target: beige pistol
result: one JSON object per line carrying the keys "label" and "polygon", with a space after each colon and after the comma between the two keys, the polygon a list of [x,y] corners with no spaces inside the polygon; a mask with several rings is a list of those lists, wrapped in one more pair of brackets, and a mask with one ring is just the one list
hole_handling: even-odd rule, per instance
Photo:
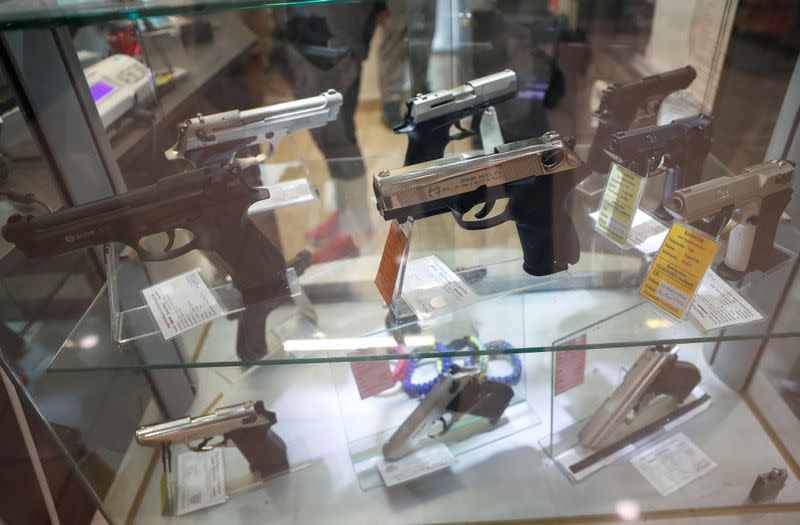
{"label": "beige pistol", "polygon": [[718,235],[731,220],[735,224],[731,231],[724,259],[717,269],[718,275],[729,280],[738,280],[748,272],[755,270],[767,270],[773,257],[775,234],[782,214],[791,199],[795,165],[787,160],[773,160],[748,167],[736,176],[718,178],[675,191],[664,206],[674,218],[690,224],[712,235]]}
{"label": "beige pistol", "polygon": [[[143,426],[136,430],[135,439],[139,445],[149,447],[167,447],[173,444],[185,444],[193,451],[206,451],[218,447],[226,446],[231,440],[247,460],[252,471],[265,476],[289,469],[285,443],[270,429],[277,421],[275,413],[266,410],[262,401],[249,401],[240,404],[219,408],[210,414],[196,417],[189,417]],[[212,444],[212,439],[219,436],[220,440]]]}
{"label": "beige pistol", "polygon": [[650,347],[646,349],[626,375],[622,382],[585,425],[579,433],[580,444],[596,451],[623,442],[632,442],[639,438],[639,434],[667,422],[676,412],[700,381],[700,373],[693,364],[677,360],[677,348],[672,345]]}

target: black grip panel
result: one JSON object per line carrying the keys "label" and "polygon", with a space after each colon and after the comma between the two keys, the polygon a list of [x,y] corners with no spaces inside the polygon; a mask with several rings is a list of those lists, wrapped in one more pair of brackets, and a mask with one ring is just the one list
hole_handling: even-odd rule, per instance
{"label": "black grip panel", "polygon": [[252,361],[260,359],[266,356],[268,350],[266,342],[266,328],[267,318],[269,314],[278,304],[274,302],[264,302],[246,306],[243,312],[239,313],[239,321],[237,331],[236,351],[239,358],[243,361]]}
{"label": "black grip panel", "polygon": [[251,471],[258,474],[263,478],[289,470],[289,465],[286,446],[283,440],[271,430],[271,424],[258,427],[244,428],[227,433],[225,437],[231,439],[248,462]]}
{"label": "black grip panel", "polygon": [[612,161],[610,157],[605,153],[604,149],[608,147],[609,137],[618,131],[614,129],[608,124],[601,120],[595,134],[589,150],[587,162],[592,171],[604,174],[608,172]]}
{"label": "black grip panel", "polygon": [[408,128],[404,132],[408,137],[408,144],[404,164],[406,166],[422,163],[443,158],[445,150],[450,140],[450,122],[433,122],[425,123]]}
{"label": "black grip panel", "polygon": [[265,333],[267,315],[291,295],[286,276],[286,262],[280,251],[276,247],[252,222],[245,214],[246,207],[216,211],[216,221],[211,230],[202,226],[198,228],[200,241],[204,248],[217,254],[230,274],[234,284],[241,293],[246,309],[241,313],[237,337],[237,355],[244,360],[253,360],[262,358],[267,352]]}
{"label": "black grip panel", "polygon": [[222,229],[217,236],[218,241],[215,246],[208,247],[209,250],[215,252],[225,263],[235,286],[242,294],[245,305],[249,305],[264,301],[284,298],[290,296],[286,273],[286,262],[281,253],[247,217],[242,215],[236,223]]}
{"label": "black grip panel", "polygon": [[774,242],[781,216],[791,200],[793,189],[786,189],[775,193],[763,199],[759,215],[755,218],[751,218],[751,222],[755,223],[757,227],[748,266],[748,271],[758,270],[767,271],[773,267],[775,260],[775,251]]}
{"label": "black grip panel", "polygon": [[511,195],[509,206],[516,225],[523,253],[523,270],[529,274],[536,276],[545,276],[567,270],[569,265],[577,263],[580,257],[580,242],[575,226],[565,209],[565,203],[571,182],[565,172],[557,175],[541,176],[508,185]]}

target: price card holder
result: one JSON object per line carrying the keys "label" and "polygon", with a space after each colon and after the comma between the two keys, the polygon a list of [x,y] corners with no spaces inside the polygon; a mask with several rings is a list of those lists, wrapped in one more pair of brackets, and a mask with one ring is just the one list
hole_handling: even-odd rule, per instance
{"label": "price card holder", "polygon": [[385,302],[397,319],[409,318],[412,314],[401,298],[405,269],[408,262],[414,219],[409,218],[402,224],[395,220],[391,222],[376,276],[374,282]]}
{"label": "price card holder", "polygon": [[652,263],[639,290],[640,295],[657,307],[676,319],[683,319],[689,310],[693,299],[705,274],[713,260],[720,246],[717,240],[698,230],[680,223],[673,223],[662,245]]}
{"label": "price card holder", "polygon": [[495,108],[492,105],[484,110],[480,124],[480,131],[483,153],[488,154],[494,153],[495,148],[504,144],[504,140]]}
{"label": "price card holder", "polygon": [[612,163],[610,172],[598,211],[598,217],[595,223],[596,231],[621,248],[626,248],[639,204],[642,197],[647,179],[616,163]]}
{"label": "price card holder", "polygon": [[[131,265],[142,265],[138,259],[121,256],[119,245],[115,243],[106,243],[104,247],[107,281],[103,293],[107,294],[111,334],[114,342],[122,344],[147,337],[158,336],[168,340],[179,335],[185,331],[204,324],[220,317],[237,313],[244,310],[241,293],[229,282],[209,287],[196,270],[165,280],[147,289],[141,289],[139,301],[135,301],[128,293],[127,302],[120,294],[119,280],[124,281],[130,289],[130,283],[127,279]],[[168,288],[169,280],[182,279],[185,285],[188,274],[197,274],[191,277],[201,302],[188,301],[196,306],[200,306],[201,310],[178,312],[174,310],[160,310],[159,304],[163,305],[165,301],[147,301],[148,291],[160,291],[161,299],[165,299],[163,292]],[[287,304],[302,298],[302,290],[295,269],[291,267],[285,271],[289,288],[289,296],[285,300]],[[175,315],[183,319],[179,322]],[[79,330],[80,324],[74,330]]]}

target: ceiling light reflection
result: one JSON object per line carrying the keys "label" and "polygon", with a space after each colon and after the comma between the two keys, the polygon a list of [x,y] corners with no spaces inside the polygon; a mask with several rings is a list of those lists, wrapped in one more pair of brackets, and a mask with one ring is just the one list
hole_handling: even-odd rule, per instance
{"label": "ceiling light reflection", "polygon": [[640,516],[641,516],[639,503],[633,500],[621,500],[616,502],[615,509],[618,516],[624,521],[634,521],[639,520]]}
{"label": "ceiling light reflection", "polygon": [[[388,335],[379,337],[351,338],[329,338],[295,339],[286,340],[283,345],[285,351],[293,352],[308,351],[347,351],[369,349],[391,349],[397,346],[396,340]],[[436,340],[433,336],[425,335],[421,336],[405,336],[406,346],[410,348],[433,346]]]}

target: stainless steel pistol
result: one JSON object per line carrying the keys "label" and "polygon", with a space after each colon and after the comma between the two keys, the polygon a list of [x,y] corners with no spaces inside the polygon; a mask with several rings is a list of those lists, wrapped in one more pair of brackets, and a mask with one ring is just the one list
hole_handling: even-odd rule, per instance
{"label": "stainless steel pistol", "polygon": [[726,228],[733,225],[724,259],[717,269],[719,276],[731,280],[738,280],[747,272],[755,270],[768,271],[774,248],[774,240],[781,216],[792,197],[795,165],[787,160],[774,160],[747,167],[738,175],[731,177],[722,177],[674,191],[664,206],[674,218],[688,223],[712,235],[717,235]]}
{"label": "stainless steel pistol", "polygon": [[176,144],[164,152],[168,160],[185,159],[196,165],[203,165],[210,159],[222,154],[228,162],[233,162],[237,154],[245,147],[265,142],[269,145],[269,150],[265,156],[237,160],[242,168],[264,160],[272,154],[278,141],[295,131],[321,127],[332,121],[336,120],[343,101],[342,95],[334,90],[329,90],[317,96],[242,111],[234,110],[204,116],[200,114],[183,122],[178,126],[179,136]]}
{"label": "stainless steel pistol", "polygon": [[[168,448],[171,444],[186,444],[192,451],[207,451],[214,448],[226,446],[231,440],[247,460],[252,471],[264,476],[287,470],[289,466],[284,441],[270,429],[277,422],[276,413],[266,410],[262,401],[250,401],[220,408],[211,414],[195,417],[189,417],[143,426],[136,430],[135,439],[140,446]],[[220,435],[220,441],[214,443],[210,441]]]}
{"label": "stainless steel pistol", "polygon": [[444,374],[436,385],[421,401],[414,410],[384,445],[382,450],[385,458],[389,460],[397,460],[418,448],[427,439],[442,436],[464,415],[473,415],[487,418],[493,425],[497,423],[513,397],[512,387],[501,383],[489,381],[480,381],[481,370],[474,368],[462,368],[454,365]]}
{"label": "stainless steel pistol", "polygon": [[700,372],[694,365],[677,359],[677,348],[673,345],[651,346],[641,355],[614,392],[602,405],[584,426],[579,434],[580,444],[591,449],[600,450],[630,438],[639,431],[668,417],[675,412],[700,381]]}
{"label": "stainless steel pistol", "polygon": [[[570,190],[588,173],[583,162],[574,152],[574,141],[562,138],[557,132],[549,132],[538,138],[502,145],[492,154],[441,159],[396,169],[381,171],[374,176],[373,185],[378,210],[385,220],[405,221],[410,217],[417,220],[450,211],[458,225],[467,230],[488,229],[511,219],[516,224],[524,257],[523,269],[531,275],[548,275],[566,270],[569,264],[575,264],[580,256],[580,245],[574,225],[566,210],[565,201]],[[490,216],[498,199],[508,199],[508,204],[503,212]],[[467,218],[474,207],[474,219]]]}

